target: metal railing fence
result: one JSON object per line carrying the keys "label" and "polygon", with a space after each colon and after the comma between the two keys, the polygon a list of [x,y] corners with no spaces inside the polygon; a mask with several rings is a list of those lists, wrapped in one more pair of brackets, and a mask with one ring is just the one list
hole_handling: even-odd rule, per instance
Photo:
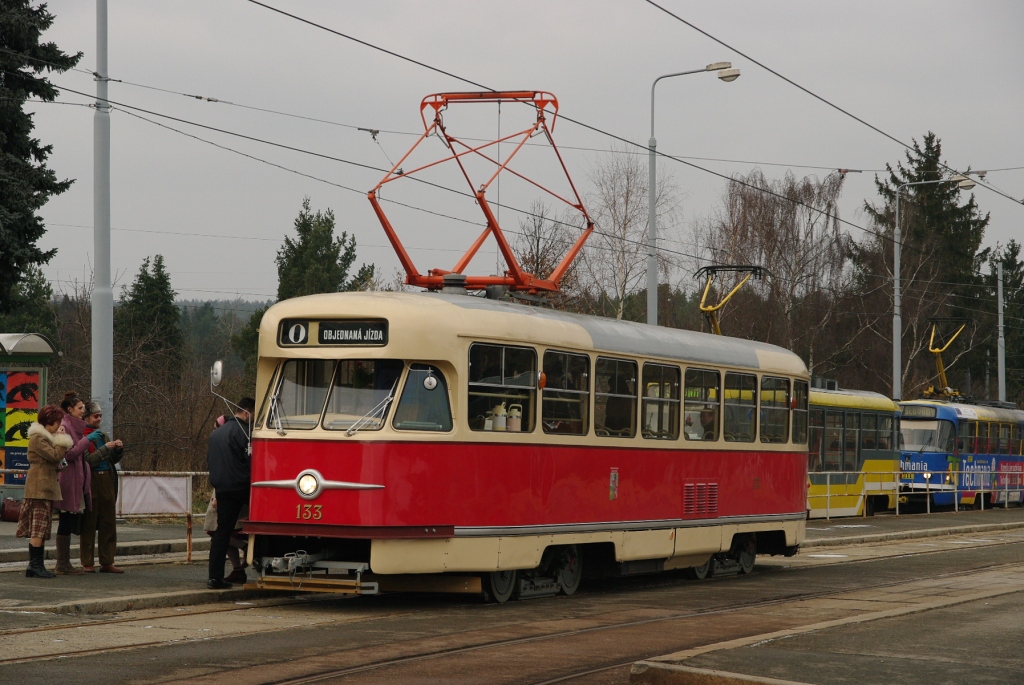
{"label": "metal railing fence", "polygon": [[[814,494],[808,493],[808,509],[814,511],[811,501],[825,499],[825,520],[832,518],[832,499],[857,497],[862,518],[868,515],[867,498],[873,496],[895,496],[895,515],[900,515],[900,497],[924,495],[926,513],[931,513],[933,494],[952,493],[954,512],[959,512],[962,495],[973,493],[981,508],[985,509],[986,495],[990,502],[994,500],[1008,508],[1013,494],[1013,501],[1024,502],[1024,473],[1017,471],[994,470],[938,471],[930,472],[895,470],[891,471],[845,471],[811,472],[808,476],[825,477],[825,483],[809,481],[809,487],[825,487],[825,493]],[[970,476],[973,480],[980,476],[980,483],[965,487],[961,482],[964,476]],[[859,485],[859,491],[850,492],[851,476]],[[833,488],[845,488],[846,492],[833,492]],[[953,476],[949,484],[945,483],[946,476]],[[923,485],[916,480],[917,476],[922,476]],[[933,485],[934,480],[942,481]]]}
{"label": "metal railing fence", "polygon": [[[124,514],[118,513],[118,518],[122,520],[159,520],[168,519],[173,520],[184,519],[186,524],[186,561],[191,563],[193,550],[193,526],[195,518],[205,519],[205,514],[194,514],[192,510],[194,502],[189,501],[187,512],[153,512],[133,514]],[[193,480],[197,477],[208,477],[209,473],[205,471],[152,471],[124,470],[118,472],[118,476],[188,477]],[[28,474],[28,469],[6,469],[0,469],[0,477],[10,474]],[[194,487],[190,487],[188,492],[195,493]],[[17,484],[7,484],[6,487],[10,487]]]}

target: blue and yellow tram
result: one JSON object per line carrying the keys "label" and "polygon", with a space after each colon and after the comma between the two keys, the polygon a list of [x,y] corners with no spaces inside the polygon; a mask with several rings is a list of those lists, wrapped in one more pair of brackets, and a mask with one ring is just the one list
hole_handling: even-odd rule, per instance
{"label": "blue and yellow tram", "polygon": [[1024,430],[1024,411],[999,407],[928,400],[901,402],[900,490],[902,502],[923,502],[930,497],[931,503],[938,506],[972,506],[980,508],[996,504],[1022,503],[1022,477],[1024,473],[1024,446],[1021,441]]}
{"label": "blue and yellow tram", "polygon": [[890,399],[877,393],[857,390],[812,388],[810,392],[808,475],[808,517],[815,518],[868,515],[895,507],[896,489],[895,474],[898,468],[898,452],[896,440],[899,422],[899,406]]}

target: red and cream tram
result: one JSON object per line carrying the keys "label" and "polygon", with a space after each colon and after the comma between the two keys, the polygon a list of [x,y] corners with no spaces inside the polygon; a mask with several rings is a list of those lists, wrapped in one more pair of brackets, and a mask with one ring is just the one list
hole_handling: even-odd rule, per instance
{"label": "red and cream tram", "polygon": [[407,588],[480,592],[494,600],[576,590],[581,578],[688,568],[700,578],[728,566],[749,573],[756,553],[793,555],[803,538],[807,507],[808,374],[798,355],[768,344],[580,315],[459,294],[377,292],[326,294],[287,300],[267,310],[260,329],[257,391],[260,408],[253,433],[249,556],[261,588],[360,593]]}

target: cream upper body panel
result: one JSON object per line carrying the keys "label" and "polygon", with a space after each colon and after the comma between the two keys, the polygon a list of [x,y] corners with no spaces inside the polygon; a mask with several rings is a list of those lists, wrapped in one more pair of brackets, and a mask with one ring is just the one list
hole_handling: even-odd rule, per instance
{"label": "cream upper body panel", "polygon": [[814,388],[810,389],[810,405],[818,406],[890,412],[895,413],[899,412],[899,406],[889,398],[876,392],[843,389],[837,390],[828,390]]}
{"label": "cream upper body panel", "polygon": [[280,348],[278,340],[280,322],[285,319],[387,319],[389,327],[387,354],[374,354],[372,347],[359,349],[368,351],[370,357],[429,359],[449,358],[454,339],[499,340],[598,353],[615,353],[659,359],[806,377],[808,372],[800,357],[783,348],[769,344],[697,332],[575,314],[469,296],[422,293],[373,292],[324,294],[291,299],[270,307],[264,316],[260,330],[259,352],[261,357],[319,357],[325,354],[321,345]]}
{"label": "cream upper body panel", "polygon": [[[454,422],[453,432],[425,433],[393,430],[361,431],[344,439],[449,441],[453,440],[539,442],[554,444],[596,444],[664,449],[684,447],[698,449],[703,443],[644,439],[638,434],[632,438],[611,438],[588,435],[555,435],[536,430],[517,434],[473,431],[466,424],[468,355],[472,343],[498,343],[537,347],[538,364],[547,349],[645,361],[809,379],[806,368],[798,356],[782,348],[768,344],[695,332],[574,314],[463,295],[377,292],[324,294],[291,299],[269,308],[260,327],[257,402],[262,405],[279,362],[284,359],[393,359],[437,365],[446,375]],[[387,321],[387,345],[320,345],[312,333],[308,344],[280,346],[282,322],[309,321]],[[288,436],[309,439],[339,439],[338,431],[288,431]],[[793,450],[791,444],[727,443],[741,449]],[[256,437],[276,438],[276,432],[265,427],[256,431]]]}

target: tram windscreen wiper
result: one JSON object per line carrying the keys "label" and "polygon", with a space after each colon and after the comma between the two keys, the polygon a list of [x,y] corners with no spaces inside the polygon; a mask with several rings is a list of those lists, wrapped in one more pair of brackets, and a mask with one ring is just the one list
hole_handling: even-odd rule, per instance
{"label": "tram windscreen wiper", "polygon": [[359,430],[363,429],[367,425],[379,417],[383,419],[391,402],[393,401],[398,382],[397,378],[387,396],[365,414],[357,420],[345,431],[345,435],[349,437]]}
{"label": "tram windscreen wiper", "polygon": [[268,411],[268,422],[272,420],[277,433],[280,435],[287,435],[283,428],[281,417],[282,411],[279,400],[280,386],[270,400],[270,407]]}

